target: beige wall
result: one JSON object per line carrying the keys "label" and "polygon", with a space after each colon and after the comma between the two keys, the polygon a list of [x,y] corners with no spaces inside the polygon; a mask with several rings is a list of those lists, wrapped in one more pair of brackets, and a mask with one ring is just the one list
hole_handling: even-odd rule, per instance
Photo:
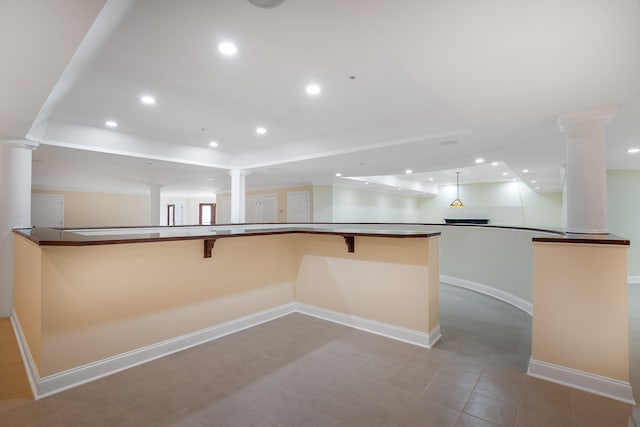
{"label": "beige wall", "polygon": [[437,296],[438,280],[433,281],[433,268],[437,272],[437,239],[355,237],[355,253],[348,253],[341,236],[298,235],[298,250],[301,260],[296,281],[296,300],[303,303],[343,313],[428,333],[437,325]]}
{"label": "beige wall", "polygon": [[437,324],[437,316],[429,315],[430,305],[437,304],[437,268],[430,265],[437,254],[437,238],[433,244],[427,238],[386,238],[356,237],[355,253],[348,253],[343,236],[288,235],[221,238],[215,244],[212,258],[203,258],[203,240],[88,246],[37,246],[22,237],[16,237],[16,311],[35,355],[39,372],[42,377],[183,335],[297,300],[313,305],[425,332],[432,330]]}
{"label": "beige wall", "polygon": [[40,345],[42,314],[41,285],[42,275],[41,248],[36,244],[21,236],[14,234],[14,286],[13,305],[25,337],[28,343],[32,358],[38,367],[40,366],[41,352]]}
{"label": "beige wall", "polygon": [[[76,247],[42,247],[42,326],[40,375],[48,375],[179,336],[293,301],[294,258],[290,235],[223,239],[216,242],[212,258],[203,258],[203,240]],[[19,313],[20,319],[27,316]]]}
{"label": "beige wall", "polygon": [[145,195],[87,192],[61,191],[49,191],[33,189],[34,194],[59,194],[64,196],[64,226],[68,228],[81,227],[104,227],[127,226],[142,226],[149,225],[149,196]]}
{"label": "beige wall", "polygon": [[428,239],[428,266],[429,270],[428,287],[428,315],[429,317],[428,324],[429,332],[439,325],[439,295],[440,273],[439,269],[440,257],[440,236]]}
{"label": "beige wall", "polygon": [[532,332],[532,355],[533,359],[628,382],[629,378],[628,317],[626,273],[626,246],[548,243],[534,243],[534,281],[533,298],[534,310]]}

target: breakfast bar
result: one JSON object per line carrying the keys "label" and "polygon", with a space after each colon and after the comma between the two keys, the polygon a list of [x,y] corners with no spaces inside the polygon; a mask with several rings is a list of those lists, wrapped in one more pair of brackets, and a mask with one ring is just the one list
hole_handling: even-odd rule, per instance
{"label": "breakfast bar", "polygon": [[41,397],[293,312],[304,313],[426,347],[432,346],[440,337],[438,320],[439,232],[362,228],[357,226],[243,227],[231,226],[65,229],[38,228],[14,230],[14,317],[35,396]]}

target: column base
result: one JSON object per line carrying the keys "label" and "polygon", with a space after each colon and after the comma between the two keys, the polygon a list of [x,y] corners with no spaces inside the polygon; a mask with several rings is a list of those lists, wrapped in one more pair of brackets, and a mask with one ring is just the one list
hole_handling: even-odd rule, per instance
{"label": "column base", "polygon": [[630,383],[611,378],[605,377],[590,373],[538,360],[531,358],[528,369],[527,374],[531,376],[570,387],[599,395],[633,405],[636,404]]}

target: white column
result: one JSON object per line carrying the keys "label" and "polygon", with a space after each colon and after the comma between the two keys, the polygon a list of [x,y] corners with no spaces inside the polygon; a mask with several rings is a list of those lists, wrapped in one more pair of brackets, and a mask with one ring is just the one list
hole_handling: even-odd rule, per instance
{"label": "white column", "polygon": [[230,223],[242,223],[246,222],[246,176],[251,172],[239,169],[233,169],[230,171],[231,179],[231,208]]}
{"label": "white column", "polygon": [[149,225],[153,226],[157,226],[161,225],[160,219],[161,205],[161,185],[155,184],[147,184],[150,191],[149,198]]}
{"label": "white column", "polygon": [[39,143],[28,141],[0,141],[0,317],[8,317],[11,313],[13,298],[13,228],[31,227],[31,192],[32,170],[32,151],[38,147]]}
{"label": "white column", "polygon": [[615,112],[615,108],[607,107],[592,110],[566,114],[558,118],[558,126],[566,135],[566,231],[573,233],[608,234],[607,220],[606,177],[606,151],[605,128]]}

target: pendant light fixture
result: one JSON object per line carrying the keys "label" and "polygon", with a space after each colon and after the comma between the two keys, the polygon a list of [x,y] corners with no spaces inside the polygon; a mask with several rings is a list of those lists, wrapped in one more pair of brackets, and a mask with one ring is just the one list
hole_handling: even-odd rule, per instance
{"label": "pendant light fixture", "polygon": [[263,8],[272,8],[276,7],[280,5],[285,1],[283,0],[249,0],[249,2],[258,7]]}
{"label": "pendant light fixture", "polygon": [[456,172],[456,198],[450,205],[450,207],[463,207],[464,205],[459,197],[459,176],[460,172]]}

